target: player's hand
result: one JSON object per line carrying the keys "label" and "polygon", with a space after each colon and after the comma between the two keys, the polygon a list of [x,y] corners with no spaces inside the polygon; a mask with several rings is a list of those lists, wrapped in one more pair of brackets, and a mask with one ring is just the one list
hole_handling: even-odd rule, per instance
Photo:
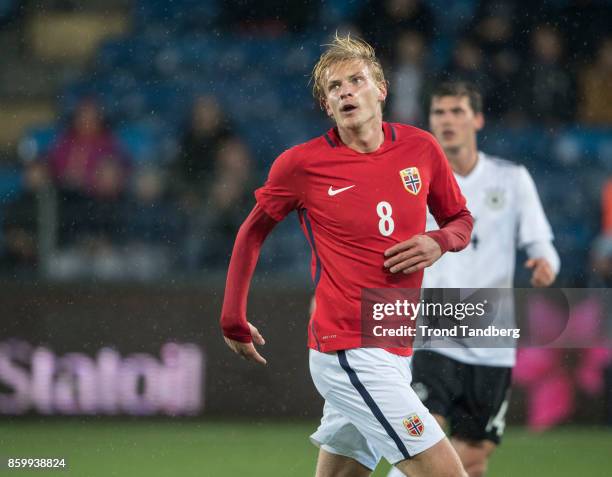
{"label": "player's hand", "polygon": [[548,287],[553,283],[556,277],[550,265],[546,259],[542,258],[533,258],[525,261],[525,267],[533,270],[531,278],[531,284],[535,287]]}
{"label": "player's hand", "polygon": [[230,339],[231,338],[224,337],[226,344],[236,353],[248,360],[254,361],[261,364],[266,365],[267,363],[266,359],[261,356],[257,351],[253,343],[260,345],[264,345],[265,341],[263,337],[259,332],[256,327],[249,323],[248,323],[253,341],[250,343],[245,343]]}
{"label": "player's hand", "polygon": [[416,235],[407,240],[395,245],[384,252],[386,259],[383,265],[393,273],[402,272],[406,274],[415,272],[431,265],[440,258],[442,252],[438,243],[432,238],[426,235]]}

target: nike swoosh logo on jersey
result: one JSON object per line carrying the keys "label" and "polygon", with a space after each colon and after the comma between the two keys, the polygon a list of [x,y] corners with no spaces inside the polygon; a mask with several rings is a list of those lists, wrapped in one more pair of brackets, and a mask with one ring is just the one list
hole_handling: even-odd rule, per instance
{"label": "nike swoosh logo on jersey", "polygon": [[346,187],[334,190],[333,187],[334,186],[330,186],[328,190],[328,195],[330,196],[334,196],[338,194],[354,187],[355,187],[355,185],[351,185]]}

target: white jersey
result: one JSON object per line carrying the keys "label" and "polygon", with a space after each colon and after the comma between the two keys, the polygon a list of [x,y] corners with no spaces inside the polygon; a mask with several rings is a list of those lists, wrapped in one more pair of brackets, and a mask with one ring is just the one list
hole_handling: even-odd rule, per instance
{"label": "white jersey", "polygon": [[[477,164],[466,177],[455,174],[456,179],[467,201],[467,206],[475,219],[471,243],[460,253],[447,253],[424,272],[423,288],[512,288],[514,280],[516,249],[526,247],[535,242],[550,242],[554,237],[542,207],[533,179],[523,166],[479,152]],[[437,345],[435,351],[454,359],[470,364],[512,367],[515,363],[515,348],[441,347]],[[501,307],[504,311],[500,324],[509,328],[515,328],[514,304],[510,295],[508,302]],[[433,216],[428,215],[427,230],[433,230],[438,228]]]}

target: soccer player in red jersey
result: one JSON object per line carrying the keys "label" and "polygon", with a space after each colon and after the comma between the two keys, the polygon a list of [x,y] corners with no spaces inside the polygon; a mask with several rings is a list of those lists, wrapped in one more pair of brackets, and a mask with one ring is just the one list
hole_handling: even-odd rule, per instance
{"label": "soccer player in red jersey", "polygon": [[[420,288],[424,268],[434,263],[445,252],[462,250],[469,242],[473,221],[442,150],[430,133],[405,125],[383,122],[382,111],[388,90],[383,71],[371,46],[361,40],[336,36],[313,69],[314,95],[336,125],[325,134],[286,151],[275,160],[265,184],[255,192],[257,204],[238,231],[229,267],[221,323],[226,343],[235,352],[246,358],[263,364],[267,363],[253,345],[264,345],[264,338],[246,318],[247,292],[263,241],[274,226],[293,210],[298,212],[302,229],[312,249],[312,272],[315,285],[315,309],[309,324],[310,371],[315,385],[325,400],[323,419],[311,439],[320,448],[316,476],[368,476],[382,457],[412,477],[453,477],[466,475],[457,456],[438,424],[410,387],[410,349],[362,348],[360,301],[362,290],[370,288]],[[425,234],[427,206],[441,228]]]}

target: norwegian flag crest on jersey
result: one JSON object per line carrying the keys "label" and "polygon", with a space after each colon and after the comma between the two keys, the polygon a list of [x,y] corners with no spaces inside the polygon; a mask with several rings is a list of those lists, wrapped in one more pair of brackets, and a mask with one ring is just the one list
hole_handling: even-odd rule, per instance
{"label": "norwegian flag crest on jersey", "polygon": [[402,179],[403,184],[407,191],[414,195],[416,195],[420,192],[422,183],[420,176],[419,171],[417,167],[412,167],[401,170],[399,173]]}
{"label": "norwegian flag crest on jersey", "polygon": [[411,414],[411,415],[403,419],[403,424],[406,429],[411,436],[415,437],[419,437],[423,434],[424,430],[424,425],[422,421],[417,414]]}

